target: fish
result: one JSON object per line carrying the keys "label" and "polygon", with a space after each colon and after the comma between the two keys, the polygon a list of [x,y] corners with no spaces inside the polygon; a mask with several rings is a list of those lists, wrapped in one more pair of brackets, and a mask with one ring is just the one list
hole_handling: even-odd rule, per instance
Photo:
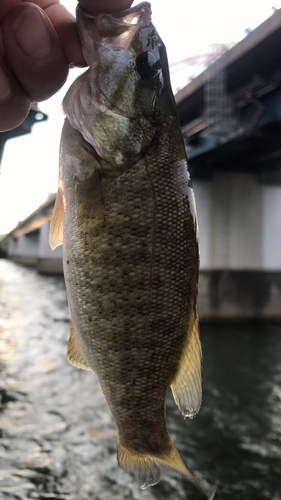
{"label": "fish", "polygon": [[196,302],[199,266],[198,233],[195,202],[177,110],[171,87],[165,46],[151,20],[151,5],[143,2],[122,12],[92,16],[78,4],[76,15],[83,53],[89,68],[71,85],[63,101],[64,122],[60,148],[60,176],[58,192],[50,225],[50,244],[52,249],[63,243],[63,266],[69,306],[72,320],[67,351],[67,359],[72,365],[96,372],[118,430],[117,455],[119,465],[135,475],[142,488],[156,484],[167,471],[173,469],[183,474],[209,498],[213,498],[215,490],[189,470],[168,434],[165,416],[165,398],[168,387],[172,390],[175,402],[184,417],[194,418],[200,408],[202,395],[201,350]]}

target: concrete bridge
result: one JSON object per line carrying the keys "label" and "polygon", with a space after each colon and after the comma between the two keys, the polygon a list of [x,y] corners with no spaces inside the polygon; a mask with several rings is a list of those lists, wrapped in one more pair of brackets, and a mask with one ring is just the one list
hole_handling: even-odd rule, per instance
{"label": "concrete bridge", "polygon": [[55,200],[54,194],[33,213],[23,221],[19,222],[17,226],[0,241],[0,246],[6,253],[8,257],[18,263],[29,266],[35,267],[39,272],[47,274],[63,274],[62,257],[62,246],[52,251],[49,245],[49,229],[50,221]]}
{"label": "concrete bridge", "polygon": [[[209,67],[176,95],[176,99],[194,184],[199,222],[201,268],[199,290],[199,312],[201,319],[281,319],[281,100],[281,10],[278,11],[229,51],[219,45],[212,48]],[[40,272],[62,273],[62,247],[51,252],[48,243],[48,230],[54,198],[50,198],[47,202],[6,236],[1,245],[6,247],[9,257],[20,263],[36,266]]]}
{"label": "concrete bridge", "polygon": [[200,306],[203,316],[214,318],[235,317],[280,319],[281,315],[281,63],[281,10],[279,10],[228,52],[222,47],[214,47],[211,56],[213,63],[201,74],[177,94],[176,99],[194,184],[199,223],[201,264],[200,283]]}

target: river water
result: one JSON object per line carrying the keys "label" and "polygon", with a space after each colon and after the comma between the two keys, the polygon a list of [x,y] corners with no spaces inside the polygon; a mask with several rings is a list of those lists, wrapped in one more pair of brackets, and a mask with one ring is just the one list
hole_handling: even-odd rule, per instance
{"label": "river water", "polygon": [[[63,278],[40,276],[32,269],[25,268],[5,260],[0,261],[0,500],[46,499],[51,500],[114,500],[137,499],[150,500],[203,499],[202,495],[181,476],[172,476],[164,479],[158,485],[143,491],[134,482],[131,476],[116,466],[116,429],[95,374],[76,369],[66,362],[66,347],[69,333],[70,321]],[[217,486],[216,499],[281,500],[281,325],[265,324],[250,325],[201,325],[204,377],[204,392],[202,409],[196,419],[189,421],[182,418],[173,402],[171,395],[167,394],[167,423],[170,434],[190,468],[197,474]]]}

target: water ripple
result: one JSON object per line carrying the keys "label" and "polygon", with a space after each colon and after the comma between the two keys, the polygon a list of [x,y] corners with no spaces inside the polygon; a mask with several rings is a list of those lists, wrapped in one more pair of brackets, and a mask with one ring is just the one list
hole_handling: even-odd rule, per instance
{"label": "water ripple", "polygon": [[[116,466],[116,429],[95,374],[77,370],[66,362],[66,348],[70,326],[70,320],[63,278],[40,276],[32,269],[25,268],[5,260],[0,260],[0,498],[4,500],[105,500],[200,499],[202,495],[181,477],[168,477],[158,485],[145,491],[140,490],[129,475]],[[200,326],[204,358],[204,396],[202,409],[194,421],[184,420],[179,414],[170,393],[167,397],[168,425],[172,437],[191,468],[210,482],[218,486],[217,498],[257,500],[266,499],[281,500],[281,334],[280,325],[236,326],[226,325]]]}

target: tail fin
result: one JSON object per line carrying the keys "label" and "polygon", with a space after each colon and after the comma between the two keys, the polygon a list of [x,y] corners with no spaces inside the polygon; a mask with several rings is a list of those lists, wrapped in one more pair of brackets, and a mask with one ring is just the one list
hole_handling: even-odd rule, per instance
{"label": "tail fin", "polygon": [[195,476],[193,474],[187,467],[171,440],[170,441],[170,449],[168,453],[162,456],[144,455],[126,448],[120,441],[118,436],[117,446],[118,450],[118,462],[120,466],[129,471],[134,473],[143,490],[148,487],[158,483],[161,477],[161,475],[167,467],[174,469],[181,473],[204,494],[205,494],[208,500],[213,500],[215,493],[215,488],[210,486],[207,482],[201,480]]}

